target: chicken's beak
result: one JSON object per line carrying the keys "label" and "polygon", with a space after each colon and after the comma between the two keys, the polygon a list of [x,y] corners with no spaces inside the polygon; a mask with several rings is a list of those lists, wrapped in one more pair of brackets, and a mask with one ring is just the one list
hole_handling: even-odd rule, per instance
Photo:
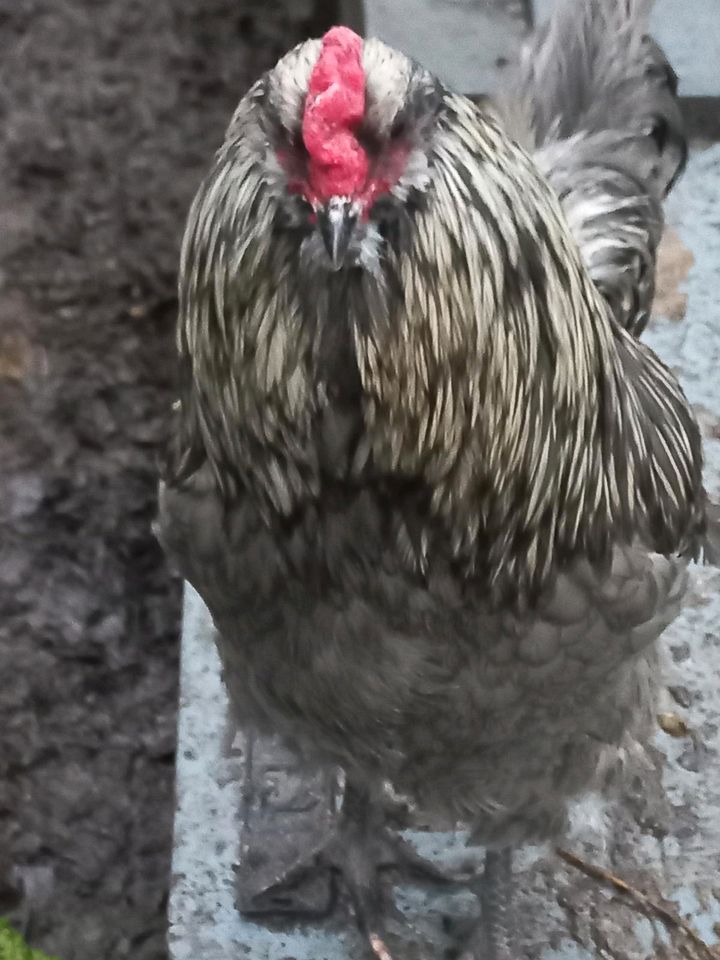
{"label": "chicken's beak", "polygon": [[344,197],[332,197],[325,205],[317,209],[317,219],[320,232],[333,269],[337,271],[343,266],[358,218],[358,214],[356,206],[352,201]]}

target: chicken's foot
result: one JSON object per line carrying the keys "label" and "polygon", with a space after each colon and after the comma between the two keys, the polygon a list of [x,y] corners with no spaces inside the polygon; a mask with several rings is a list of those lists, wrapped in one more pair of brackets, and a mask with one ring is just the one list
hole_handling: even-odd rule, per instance
{"label": "chicken's foot", "polygon": [[[359,929],[377,960],[393,960],[387,944],[387,920],[397,914],[384,887],[382,875],[393,871],[406,878],[443,887],[467,886],[471,877],[456,878],[448,875],[432,863],[422,858],[410,844],[387,827],[382,800],[372,797],[368,790],[347,783],[338,825],[326,846],[316,858],[314,866],[331,870],[334,877],[339,879],[347,892]],[[272,890],[266,891],[263,896],[268,902],[280,902],[282,898],[276,893],[290,887],[314,867],[307,865],[288,876]]]}

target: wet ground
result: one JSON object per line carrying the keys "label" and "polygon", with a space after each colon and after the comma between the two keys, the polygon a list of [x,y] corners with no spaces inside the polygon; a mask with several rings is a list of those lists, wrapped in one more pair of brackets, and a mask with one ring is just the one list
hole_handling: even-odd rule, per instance
{"label": "wet ground", "polygon": [[155,459],[173,382],[172,354],[177,250],[186,208],[233,107],[252,77],[301,35],[321,29],[334,12],[294,2],[290,19],[279,4],[256,5],[227,0],[0,0],[0,619],[0,910],[25,926],[33,943],[66,960],[158,960],[166,956],[165,917],[171,841],[180,593],[151,534],[156,481]]}

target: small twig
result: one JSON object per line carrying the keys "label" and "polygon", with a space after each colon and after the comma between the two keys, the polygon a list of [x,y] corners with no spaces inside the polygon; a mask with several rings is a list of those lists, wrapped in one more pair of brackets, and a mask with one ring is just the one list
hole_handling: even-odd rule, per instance
{"label": "small twig", "polygon": [[657,918],[669,928],[681,931],[707,960],[719,960],[720,954],[703,940],[687,922],[675,912],[662,904],[658,903],[606,869],[585,861],[573,853],[560,848],[556,848],[557,855],[566,863],[582,872],[591,878],[606,884],[624,895],[647,916]]}

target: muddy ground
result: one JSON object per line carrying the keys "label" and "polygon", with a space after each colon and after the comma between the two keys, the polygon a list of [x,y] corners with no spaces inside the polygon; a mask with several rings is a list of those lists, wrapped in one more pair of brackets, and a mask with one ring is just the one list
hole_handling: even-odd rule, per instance
{"label": "muddy ground", "polygon": [[166,957],[165,914],[171,840],[180,591],[150,533],[156,487],[155,459],[173,384],[172,344],[177,251],[186,208],[236,101],[252,78],[292,42],[327,25],[335,16],[331,4],[291,3],[292,20],[279,2],[257,6],[231,0],[0,0],[0,574],[0,911],[25,927],[33,943],[65,960],[159,960]]}

